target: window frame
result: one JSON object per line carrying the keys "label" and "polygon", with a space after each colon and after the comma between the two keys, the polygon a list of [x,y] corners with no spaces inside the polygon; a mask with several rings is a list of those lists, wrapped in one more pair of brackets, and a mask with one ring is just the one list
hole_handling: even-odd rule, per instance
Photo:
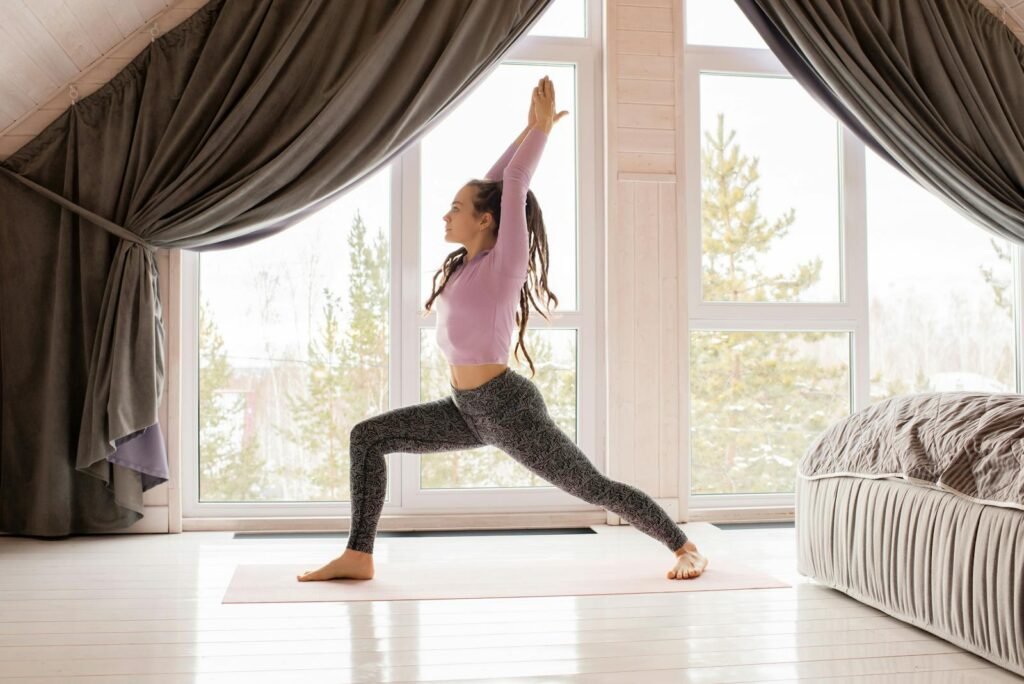
{"label": "window frame", "polygon": [[[603,295],[603,232],[586,228],[603,225],[603,183],[598,171],[603,149],[602,87],[599,77],[603,61],[602,36],[602,2],[585,0],[587,37],[523,36],[483,78],[504,63],[514,62],[574,64],[576,71],[576,96],[577,240],[577,310],[552,313],[550,323],[531,311],[530,329],[574,329],[577,333],[577,443],[601,471],[605,472],[605,439],[598,429],[603,423],[605,384],[603,369]],[[391,262],[389,404],[392,408],[420,403],[420,329],[434,329],[436,313],[424,317],[420,289],[420,178],[421,142],[416,142],[390,164],[390,254]],[[180,377],[169,380],[181,383],[180,441],[182,506],[182,518],[300,518],[350,515],[350,502],[199,502],[198,337],[199,253],[180,249],[180,259],[172,259],[169,277],[179,285],[181,338]],[[383,513],[390,514],[491,513],[592,511],[598,509],[556,488],[492,488],[419,490],[420,454],[390,454],[388,458],[388,494]]]}
{"label": "window frame", "polygon": [[[844,127],[837,123],[839,202],[839,285],[840,301],[832,303],[771,302],[759,303],[702,301],[701,175],[700,76],[704,72],[732,75],[792,78],[776,57],[768,49],[720,47],[684,43],[683,80],[684,217],[687,245],[687,292],[688,324],[686,346],[689,350],[691,332],[702,330],[768,332],[794,330],[846,332],[850,335],[850,400],[853,411],[866,405],[869,390],[868,337],[869,333],[866,248],[866,207],[863,145]],[[690,511],[728,507],[742,508],[791,507],[795,505],[794,493],[728,494],[694,494],[686,477]],[[686,403],[686,435],[687,453],[692,456],[691,374],[687,372]]]}
{"label": "window frame", "polygon": [[[839,234],[840,302],[830,303],[782,303],[704,302],[702,296],[700,149],[700,74],[706,72],[745,76],[792,77],[769,49],[712,46],[685,42],[686,0],[682,4],[683,155],[686,249],[688,323],[686,349],[690,347],[690,333],[699,330],[770,332],[780,330],[843,331],[850,333],[850,375],[851,411],[858,411],[870,405],[869,302],[865,144],[839,122]],[[691,374],[687,371],[682,424],[686,426],[686,462],[685,491],[680,492],[680,500],[686,500],[691,513],[725,508],[744,509],[795,509],[795,493],[727,494],[693,494],[688,470],[692,457]],[[1017,392],[1024,386],[1024,336],[1021,332],[1021,304],[1024,300],[1024,266],[1020,246],[1011,243],[1015,293],[1014,318]]]}

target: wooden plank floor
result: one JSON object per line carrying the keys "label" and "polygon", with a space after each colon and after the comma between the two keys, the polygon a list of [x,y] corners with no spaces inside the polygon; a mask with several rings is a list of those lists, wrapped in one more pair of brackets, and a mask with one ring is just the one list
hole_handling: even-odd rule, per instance
{"label": "wooden plank floor", "polygon": [[[379,602],[222,605],[221,599],[237,563],[308,563],[311,569],[343,548],[345,539],[237,540],[229,533],[80,537],[57,541],[0,537],[0,682],[113,682],[131,684],[194,682],[452,682],[456,681],[608,683],[822,681],[833,682],[1020,682],[1024,680],[950,644],[796,574],[794,529],[723,530],[696,522],[683,527],[715,564],[735,559],[794,584],[784,589],[593,596]],[[508,556],[551,558],[649,549],[657,543],[628,526],[597,526],[597,535],[377,538],[375,563],[401,564],[415,583],[417,560],[490,556],[497,574]],[[672,556],[666,549],[663,572],[672,566]]]}

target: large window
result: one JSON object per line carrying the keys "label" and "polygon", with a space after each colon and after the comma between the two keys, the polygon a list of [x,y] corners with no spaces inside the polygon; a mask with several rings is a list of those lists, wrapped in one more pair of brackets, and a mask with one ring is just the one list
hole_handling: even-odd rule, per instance
{"label": "large window", "polygon": [[[270,238],[235,249],[183,254],[182,276],[195,287],[184,316],[195,331],[195,347],[184,350],[185,366],[195,369],[194,383],[184,394],[195,407],[190,462],[185,465],[185,515],[304,515],[342,512],[349,497],[349,433],[356,422],[391,409],[449,395],[449,370],[435,342],[435,315],[423,315],[432,276],[455,245],[444,241],[441,219],[459,188],[471,178],[480,178],[526,125],[531,90],[540,76],[549,75],[557,88],[559,108],[571,111],[552,134],[531,186],[542,208],[549,241],[549,285],[560,301],[550,323],[532,310],[525,342],[538,373],[534,378],[558,424],[597,460],[593,433],[597,404],[587,397],[596,370],[594,268],[599,232],[580,236],[579,225],[595,225],[599,198],[578,189],[598,186],[593,169],[597,131],[600,3],[589,0],[556,0],[531,30],[449,115],[390,167],[383,168],[316,215]],[[498,449],[486,447],[469,451],[389,457],[387,509],[452,508],[580,507],[580,502],[539,480]],[[528,375],[528,366],[511,359],[514,370]]]}
{"label": "large window", "polygon": [[949,390],[1016,391],[1015,248],[975,225],[870,152],[788,75],[733,2],[685,0],[684,131],[690,317],[689,446],[690,507],[791,505],[797,463],[816,434],[835,421],[872,402],[906,392]]}
{"label": "large window", "polygon": [[700,77],[702,300],[710,302],[840,302],[839,128],[835,120],[827,114],[790,78],[702,73]]}
{"label": "large window", "polygon": [[1016,392],[1013,244],[991,235],[868,150],[866,163],[871,376],[871,401],[912,392],[971,390],[998,392]]}
{"label": "large window", "polygon": [[685,31],[687,46],[704,45],[711,46],[768,49],[761,37],[745,18],[733,0],[686,0]]}
{"label": "large window", "polygon": [[376,174],[302,224],[242,248],[204,253],[199,263],[199,374],[198,496],[200,501],[339,501],[348,499],[348,443],[350,427],[365,417],[389,409],[390,236],[391,232],[389,169]]}

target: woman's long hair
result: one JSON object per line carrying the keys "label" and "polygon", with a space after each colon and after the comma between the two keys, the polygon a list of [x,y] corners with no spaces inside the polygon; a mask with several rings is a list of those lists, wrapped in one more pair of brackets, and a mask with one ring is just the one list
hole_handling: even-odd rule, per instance
{"label": "woman's long hair", "polygon": [[[550,317],[538,304],[534,296],[545,299],[545,307],[549,313],[553,305],[557,308],[558,300],[547,284],[548,257],[548,243],[541,209],[532,190],[528,190],[525,209],[528,232],[529,248],[527,276],[520,293],[520,310],[514,315],[519,331],[518,341],[514,350],[514,356],[518,362],[520,347],[530,367],[531,377],[536,374],[533,361],[526,349],[524,338],[531,304],[546,320]],[[475,189],[476,195],[473,201],[475,217],[489,211],[495,219],[495,230],[500,230],[500,212],[503,181],[479,180],[475,179],[466,183]],[[425,303],[425,308],[429,313],[433,300],[441,293],[452,274],[462,266],[467,249],[462,247],[447,255],[442,266],[433,276],[431,295]],[[442,276],[440,284],[437,279]]]}

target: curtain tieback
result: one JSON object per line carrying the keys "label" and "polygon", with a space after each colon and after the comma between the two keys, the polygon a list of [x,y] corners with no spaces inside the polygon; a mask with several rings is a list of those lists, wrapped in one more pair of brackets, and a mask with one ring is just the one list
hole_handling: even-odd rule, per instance
{"label": "curtain tieback", "polygon": [[102,217],[74,203],[62,196],[42,186],[27,178],[0,165],[0,171],[17,180],[39,194],[86,219],[118,237],[138,244],[151,252],[156,252],[156,247],[148,243],[135,234],[125,228]]}

